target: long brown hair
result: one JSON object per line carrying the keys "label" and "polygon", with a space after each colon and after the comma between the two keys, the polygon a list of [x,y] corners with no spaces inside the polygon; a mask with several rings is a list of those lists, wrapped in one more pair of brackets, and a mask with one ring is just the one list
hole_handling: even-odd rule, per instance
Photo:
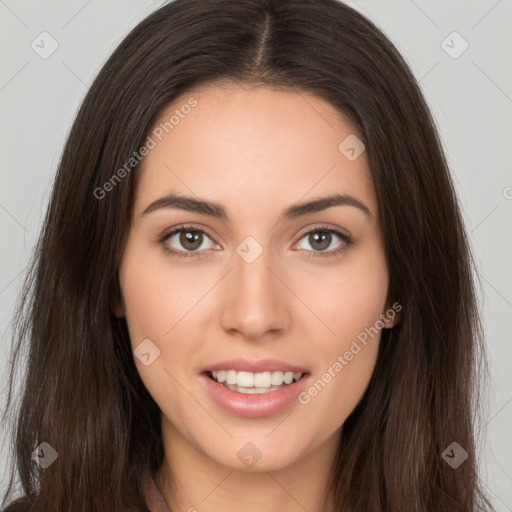
{"label": "long brown hair", "polygon": [[[483,338],[472,272],[474,265],[445,156],[431,115],[411,70],[393,45],[371,21],[337,0],[176,0],[155,11],[128,34],[100,71],[83,102],[68,137],[59,166],[42,231],[16,314],[10,385],[4,421],[13,405],[13,391],[19,358],[26,351],[27,358],[19,409],[11,411],[16,423],[12,431],[13,465],[4,504],[11,495],[16,471],[25,495],[9,505],[7,512],[29,511],[82,512],[146,510],[144,483],[164,461],[158,407],[142,383],[135,366],[125,320],[114,317],[109,306],[119,294],[118,269],[130,223],[137,172],[135,166],[100,199],[98,192],[141,146],[159,113],[177,96],[200,85],[226,80],[244,84],[260,83],[318,95],[347,115],[364,139],[378,201],[390,278],[390,290],[403,307],[401,324],[383,332],[376,369],[366,393],[345,423],[329,485],[340,511],[380,511],[441,512],[489,510],[491,506],[480,487],[474,422],[480,403],[477,392],[484,365]],[[44,470],[34,460],[31,453],[45,441],[59,454],[57,460]],[[469,456],[456,470],[442,454],[455,441]]]}

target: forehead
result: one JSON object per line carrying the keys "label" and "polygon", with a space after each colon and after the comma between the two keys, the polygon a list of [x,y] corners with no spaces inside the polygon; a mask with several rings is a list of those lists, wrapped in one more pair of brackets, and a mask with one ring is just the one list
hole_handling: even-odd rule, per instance
{"label": "forehead", "polygon": [[161,194],[174,192],[211,198],[236,210],[243,205],[256,211],[271,210],[273,205],[287,205],[310,197],[337,193],[353,195],[364,202],[376,216],[376,204],[370,170],[365,152],[354,160],[347,158],[344,141],[353,141],[357,134],[353,126],[346,117],[328,102],[310,93],[233,84],[209,86],[183,94],[161,112],[149,133],[155,144],[142,162],[136,198],[136,213]]}

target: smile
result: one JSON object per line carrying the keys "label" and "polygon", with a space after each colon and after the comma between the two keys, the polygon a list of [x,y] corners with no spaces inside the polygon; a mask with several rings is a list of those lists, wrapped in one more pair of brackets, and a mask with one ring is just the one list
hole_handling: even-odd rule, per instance
{"label": "smile", "polygon": [[[223,370],[201,372],[200,379],[213,403],[229,414],[247,418],[255,418],[273,415],[285,410],[293,404],[297,404],[297,397],[305,388],[311,376],[309,373],[296,372],[266,371],[254,373],[244,371]],[[228,382],[235,382],[233,385]]]}
{"label": "smile", "polygon": [[285,386],[297,381],[302,377],[303,372],[289,372],[275,371],[273,372],[267,371],[255,373],[246,371],[225,370],[208,372],[208,376],[218,383],[235,392],[250,394],[260,394],[278,390]]}

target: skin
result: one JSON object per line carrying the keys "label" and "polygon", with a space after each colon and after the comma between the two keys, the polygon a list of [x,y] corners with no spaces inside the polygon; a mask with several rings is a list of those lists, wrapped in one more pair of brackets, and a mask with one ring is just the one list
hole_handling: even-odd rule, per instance
{"label": "skin", "polygon": [[[257,360],[268,356],[307,368],[314,383],[350,346],[353,340],[392,306],[388,296],[389,280],[375,194],[365,151],[351,162],[338,149],[339,143],[356,130],[332,105],[310,94],[259,87],[215,84],[184,94],[162,112],[157,124],[166,120],[192,96],[199,103],[146,155],[139,175],[132,222],[120,270],[122,302],[115,310],[119,316],[126,316],[133,349],[148,337],[161,353],[148,367],[134,359],[142,380],[161,410],[165,461],[153,478],[172,510],[225,511],[296,511],[299,505],[310,512],[333,510],[330,498],[323,507],[326,484],[343,423],[363,396],[375,368],[380,332],[306,406],[295,402],[278,414],[252,419],[231,415],[219,407],[206,392],[198,377],[204,366],[238,357]],[[142,215],[149,204],[172,191],[219,203],[228,211],[229,221],[173,208],[161,208]],[[371,217],[352,205],[337,206],[296,219],[277,222],[286,207],[335,193],[349,194],[368,206]],[[206,230],[197,256],[179,259],[167,253],[164,245],[183,252],[193,252],[178,234],[160,244],[156,241],[167,229],[190,222]],[[350,235],[353,242],[339,255],[321,258],[322,247],[306,234],[319,223]],[[252,236],[264,251],[254,262],[248,264],[235,250],[247,236]],[[256,446],[262,457],[251,469],[243,465],[236,454],[248,441]],[[333,234],[324,252],[342,247],[346,243]],[[171,473],[178,491],[173,494]]]}

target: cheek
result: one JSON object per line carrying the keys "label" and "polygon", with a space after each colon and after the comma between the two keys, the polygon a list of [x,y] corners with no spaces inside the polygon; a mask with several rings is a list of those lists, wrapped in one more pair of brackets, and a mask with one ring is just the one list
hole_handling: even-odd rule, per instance
{"label": "cheek", "polygon": [[[187,330],[187,311],[191,311],[193,298],[196,303],[199,291],[188,287],[183,287],[176,270],[170,271],[170,267],[161,263],[165,258],[159,255],[155,258],[147,256],[152,252],[142,247],[128,245],[123,260],[120,277],[125,314],[136,366],[143,383],[159,407],[177,420],[187,415],[187,400],[180,400],[182,383],[186,384],[188,366],[183,362],[189,362],[193,356],[195,347],[192,338]],[[151,354],[150,364],[146,365],[137,356],[138,348],[144,341]]]}
{"label": "cheek", "polygon": [[385,312],[389,280],[385,257],[378,245],[356,252],[350,253],[336,268],[330,269],[328,273],[323,269],[317,269],[309,274],[301,293],[307,296],[308,303],[329,329],[323,329],[326,334],[320,338],[325,342],[325,350],[330,353],[334,349],[341,350],[367,328],[373,326],[380,317]]}
{"label": "cheek", "polygon": [[186,322],[186,317],[193,309],[205,291],[205,285],[200,275],[190,275],[191,279],[184,279],[182,270],[168,261],[164,252],[155,252],[154,247],[148,247],[143,244],[134,244],[126,249],[120,274],[121,287],[126,317],[133,345],[139,339],[149,338],[164,343],[170,341]]}
{"label": "cheek", "polygon": [[311,428],[320,432],[333,432],[341,426],[353,411],[363,396],[370,382],[376,364],[382,330],[376,327],[381,310],[381,301],[368,301],[364,295],[355,298],[352,294],[350,314],[339,315],[345,320],[333,324],[336,335],[322,340],[316,346],[316,358],[315,373],[311,376],[309,385],[298,398],[298,402],[303,406],[311,424]]}
{"label": "cheek", "polygon": [[152,348],[159,356],[147,367],[136,356],[134,359],[142,379],[148,389],[158,403],[168,401],[170,391],[179,389],[180,383],[186,383],[191,375],[191,368],[198,366],[195,362],[201,341],[204,337],[200,333],[198,318],[204,314],[202,298],[211,286],[212,278],[211,273],[200,271],[184,273],[183,267],[171,263],[164,251],[160,252],[140,242],[127,245],[120,273],[120,279],[126,319],[132,347],[135,352],[143,340],[150,339]]}
{"label": "cheek", "polygon": [[[380,317],[385,311],[388,287],[388,273],[384,257],[380,251],[368,252],[368,256],[345,260],[346,265],[341,265],[334,279],[332,273],[329,278],[319,273],[316,277],[317,286],[323,284],[324,293],[310,293],[309,297],[315,301],[312,305],[328,326],[331,332],[316,338],[315,347],[316,356],[315,375],[299,402],[308,410],[317,423],[319,429],[332,430],[341,426],[357,405],[369,384],[375,367],[383,325]],[[321,418],[326,420],[323,426]]]}

